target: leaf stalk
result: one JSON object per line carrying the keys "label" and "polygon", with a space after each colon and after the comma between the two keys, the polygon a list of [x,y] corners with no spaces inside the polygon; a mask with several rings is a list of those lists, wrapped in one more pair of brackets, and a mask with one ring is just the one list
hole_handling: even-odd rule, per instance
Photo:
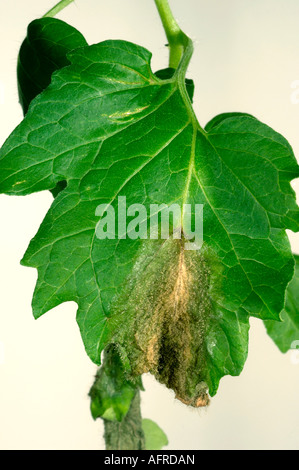
{"label": "leaf stalk", "polygon": [[52,8],[45,14],[44,13],[43,18],[47,17],[51,17],[49,18],[56,16],[56,15],[70,4],[74,2],[74,0],[62,0]]}
{"label": "leaf stalk", "polygon": [[168,42],[169,48],[169,68],[177,69],[180,63],[186,49],[190,41],[186,34],[181,30],[171,10],[168,0],[155,0],[156,5],[164,28]]}

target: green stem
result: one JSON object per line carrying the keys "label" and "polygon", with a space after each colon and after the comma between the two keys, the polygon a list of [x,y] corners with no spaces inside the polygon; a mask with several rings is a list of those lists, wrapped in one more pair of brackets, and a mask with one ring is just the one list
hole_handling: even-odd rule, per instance
{"label": "green stem", "polygon": [[190,42],[190,39],[183,33],[174,17],[169,5],[168,0],[155,0],[156,5],[168,40],[170,52],[169,61],[169,67],[177,69],[184,54],[185,50]]}
{"label": "green stem", "polygon": [[61,1],[46,13],[43,17],[52,17],[56,16],[59,12],[65,8],[75,0],[61,0]]}
{"label": "green stem", "polygon": [[169,5],[168,0],[155,0],[156,5],[165,31],[169,44],[170,52],[169,67],[176,69],[175,75],[182,97],[190,114],[194,127],[194,128],[202,130],[198,122],[192,107],[186,88],[185,77],[193,52],[193,42],[180,28],[174,17]]}

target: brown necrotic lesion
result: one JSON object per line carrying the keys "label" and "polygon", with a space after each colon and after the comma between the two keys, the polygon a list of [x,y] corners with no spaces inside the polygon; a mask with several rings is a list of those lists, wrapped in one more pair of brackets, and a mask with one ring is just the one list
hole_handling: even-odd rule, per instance
{"label": "brown necrotic lesion", "polygon": [[124,331],[117,341],[127,352],[133,375],[138,375],[149,372],[155,376],[159,381],[175,392],[177,398],[187,405],[198,407],[207,405],[209,401],[207,387],[204,380],[206,356],[205,337],[208,320],[211,314],[210,285],[210,272],[208,262],[201,251],[187,251],[183,240],[169,239],[158,244],[145,245],[140,253],[131,277],[121,296],[123,318],[127,319]]}

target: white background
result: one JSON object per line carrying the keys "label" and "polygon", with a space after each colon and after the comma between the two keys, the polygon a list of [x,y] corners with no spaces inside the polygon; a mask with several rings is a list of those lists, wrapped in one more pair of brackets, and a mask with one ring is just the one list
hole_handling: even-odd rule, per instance
{"label": "white background", "polygon": [[[96,368],[86,356],[75,320],[76,307],[74,303],[64,304],[35,321],[31,312],[31,300],[36,278],[35,270],[19,266],[19,262],[51,203],[51,194],[44,193],[20,198],[0,196],[0,444],[1,450],[18,449],[104,449],[101,421],[94,422],[90,415],[88,394]],[[299,156],[298,122],[299,118],[299,93],[291,87],[299,77],[299,0],[169,0],[182,29],[195,41],[195,52],[188,75],[196,81],[195,108],[201,125],[220,112],[239,111],[251,113],[284,135]],[[251,322],[249,357],[241,377],[226,377],[221,381],[219,391],[208,409],[199,411],[187,408],[175,400],[173,394],[148,376],[143,379],[147,391],[142,394],[142,415],[157,421],[169,437],[169,449],[299,449],[299,365],[294,358],[295,351],[282,355],[268,336],[262,323],[254,318]],[[153,70],[167,66],[166,42],[153,0],[78,0],[57,16],[80,29],[90,44],[111,38],[129,40],[144,46],[153,51]],[[0,0],[0,36],[1,58],[0,81],[0,144],[23,118],[18,101],[15,73],[18,49],[25,35],[27,23],[41,16],[56,3],[51,0]],[[298,235],[289,234],[293,248],[299,253]],[[298,182],[294,187],[299,192]]]}

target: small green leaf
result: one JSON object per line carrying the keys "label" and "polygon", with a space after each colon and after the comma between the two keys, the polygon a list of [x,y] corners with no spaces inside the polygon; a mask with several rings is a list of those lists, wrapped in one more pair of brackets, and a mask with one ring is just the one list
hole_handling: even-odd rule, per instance
{"label": "small green leaf", "polygon": [[142,419],[142,426],[145,437],[145,446],[146,450],[160,450],[164,447],[168,445],[168,440],[166,435],[164,432],[156,423],[149,419]]}
{"label": "small green leaf", "polygon": [[103,364],[98,371],[93,385],[89,393],[91,400],[91,413],[94,419],[101,418],[112,421],[122,421],[128,412],[137,389],[142,388],[141,379],[136,384],[126,379],[124,368],[118,353],[114,346],[110,345],[105,352]]}
{"label": "small green leaf", "polygon": [[294,276],[286,291],[286,299],[285,306],[281,313],[281,322],[275,321],[265,321],[267,332],[281,352],[285,353],[289,350],[295,348],[292,346],[294,342],[299,341],[299,255],[294,255],[296,264]]}
{"label": "small green leaf", "polygon": [[86,46],[87,43],[82,34],[70,25],[60,20],[53,18],[42,18],[35,20],[29,24],[26,37],[21,46],[18,59],[17,72],[19,97],[24,113],[27,113],[30,102],[50,84],[52,73],[69,64],[67,57],[67,53],[76,48]]}

